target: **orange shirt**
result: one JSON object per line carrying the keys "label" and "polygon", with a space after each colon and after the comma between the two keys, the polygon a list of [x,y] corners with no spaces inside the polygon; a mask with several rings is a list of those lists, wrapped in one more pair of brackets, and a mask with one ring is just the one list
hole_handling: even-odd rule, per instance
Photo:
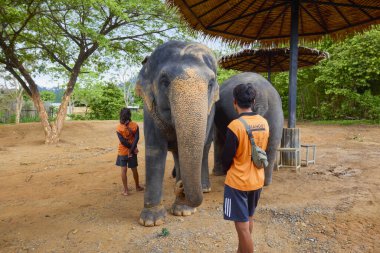
{"label": "orange shirt", "polygon": [[[243,191],[250,191],[262,188],[264,184],[265,173],[263,168],[261,169],[256,168],[251,159],[251,144],[245,128],[242,122],[235,118],[228,126],[228,127],[236,136],[238,140],[238,146],[232,163],[225,179],[225,184],[235,189]],[[266,150],[269,136],[269,127],[266,119],[259,115],[244,115],[243,118],[253,130],[252,134],[253,134],[256,145],[260,147],[261,149]]]}
{"label": "orange shirt", "polygon": [[[137,131],[138,127],[137,123],[133,122],[129,122],[128,127],[124,124],[122,124],[120,123],[117,127],[116,131],[121,134],[126,141],[127,141],[131,146],[133,142],[135,137],[134,137]],[[129,149],[126,147],[121,143],[119,143],[118,150],[118,155],[123,155],[121,156],[129,155]]]}

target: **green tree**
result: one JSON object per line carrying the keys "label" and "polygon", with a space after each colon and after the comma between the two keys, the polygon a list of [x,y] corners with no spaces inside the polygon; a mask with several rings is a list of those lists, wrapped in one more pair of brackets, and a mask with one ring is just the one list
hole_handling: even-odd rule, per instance
{"label": "green tree", "polygon": [[[297,108],[297,118],[306,119],[380,119],[380,98],[379,94],[380,80],[380,58],[379,54],[380,50],[380,26],[375,26],[369,31],[352,36],[340,42],[335,42],[328,38],[323,40],[317,44],[318,49],[329,52],[330,58],[311,68],[300,69],[298,73]],[[282,97],[284,113],[287,114],[288,98],[288,72],[284,73],[276,73],[272,79],[274,85]]]}
{"label": "green tree", "polygon": [[239,71],[233,70],[229,70],[218,67],[217,72],[217,81],[220,86],[224,81],[225,81],[234,75],[235,75],[241,72]]}
{"label": "green tree", "polygon": [[99,95],[96,99],[92,99],[89,103],[90,113],[90,118],[95,119],[107,120],[108,119],[118,119],[120,111],[125,105],[123,98],[123,91],[118,87],[114,84],[109,83],[105,86],[101,86]]}
{"label": "green tree", "polygon": [[[141,60],[143,54],[162,42],[169,35],[166,31],[174,29],[178,26],[178,17],[173,10],[169,10],[162,1],[148,0],[84,0],[80,1],[66,0],[0,0],[0,64],[19,81],[25,91],[31,98],[38,111],[45,134],[45,143],[57,143],[62,130],[68,104],[78,78],[90,70],[101,72],[111,66],[117,66],[121,64],[121,60],[126,58]],[[34,76],[41,72],[55,73],[62,79],[66,79],[66,87],[55,122],[49,122]]]}
{"label": "green tree", "polygon": [[380,25],[373,29],[362,34],[359,34],[348,39],[343,42],[334,44],[328,49],[331,56],[329,60],[324,62],[318,69],[319,73],[315,80],[315,84],[324,87],[325,91],[325,102],[323,104],[321,114],[329,114],[329,112],[334,112],[334,118],[357,118],[380,119],[380,97],[375,95],[378,92],[376,88],[380,86],[380,70],[379,66],[380,62]]}
{"label": "green tree", "polygon": [[40,92],[40,96],[42,100],[42,101],[47,102],[54,102],[55,100],[55,93],[53,91],[49,91],[45,90]]}
{"label": "green tree", "polygon": [[100,99],[102,92],[102,84],[100,83],[95,83],[89,82],[82,85],[80,85],[76,86],[73,93],[72,98],[74,104],[80,104],[85,106],[86,108],[86,113],[87,115],[87,110],[89,106],[89,104],[93,101]]}

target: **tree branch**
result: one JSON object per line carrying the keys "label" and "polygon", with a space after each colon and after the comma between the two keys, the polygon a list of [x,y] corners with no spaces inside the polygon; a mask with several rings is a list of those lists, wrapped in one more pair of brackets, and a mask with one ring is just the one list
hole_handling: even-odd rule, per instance
{"label": "tree branch", "polygon": [[[15,30],[12,38],[10,41],[10,45],[12,48],[16,40],[19,35],[27,25],[32,18],[36,15],[36,12],[32,12],[33,13],[29,13],[29,14],[22,24],[20,28],[16,31]],[[36,7],[35,11],[38,9]]]}
{"label": "tree branch", "polygon": [[53,13],[53,11],[49,5],[48,7],[50,11],[51,15],[49,15],[49,17],[58,27],[65,34],[71,39],[72,39],[74,43],[81,47],[80,38],[77,37],[72,34],[65,28],[66,26],[66,22],[64,28],[58,19],[56,19]]}
{"label": "tree branch", "polygon": [[32,95],[32,92],[31,91],[25,82],[21,77],[12,67],[8,66],[6,66],[5,69],[7,70],[16,78],[23,88],[31,98]]}
{"label": "tree branch", "polygon": [[175,27],[171,27],[173,28],[169,28],[158,31],[154,31],[140,34],[131,36],[119,37],[113,38],[109,40],[113,41],[117,41],[121,40],[132,39],[140,37],[147,35],[155,34],[157,33],[161,34],[163,32],[173,29],[177,28]]}
{"label": "tree branch", "polygon": [[67,71],[72,72],[73,69],[70,67],[63,61],[56,56],[47,46],[40,42],[41,48],[42,49],[48,53],[52,58],[65,68]]}

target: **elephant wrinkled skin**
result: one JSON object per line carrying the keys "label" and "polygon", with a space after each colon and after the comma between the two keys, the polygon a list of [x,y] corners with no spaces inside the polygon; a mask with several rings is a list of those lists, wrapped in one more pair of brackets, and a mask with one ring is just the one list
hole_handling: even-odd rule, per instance
{"label": "elephant wrinkled skin", "polygon": [[144,130],[146,154],[146,189],[144,199],[144,208],[141,213],[139,223],[146,226],[162,225],[167,212],[161,203],[163,178],[167,151],[172,151],[175,163],[177,184],[176,199],[171,210],[174,215],[189,215],[195,212],[195,208],[201,204],[203,199],[202,187],[210,187],[208,175],[208,153],[212,139],[212,127],[215,111],[214,103],[218,100],[219,92],[219,87],[216,81],[216,61],[211,50],[201,44],[176,41],[170,41],[158,47],[145,62],[139,74],[136,87],[136,93],[144,99]]}

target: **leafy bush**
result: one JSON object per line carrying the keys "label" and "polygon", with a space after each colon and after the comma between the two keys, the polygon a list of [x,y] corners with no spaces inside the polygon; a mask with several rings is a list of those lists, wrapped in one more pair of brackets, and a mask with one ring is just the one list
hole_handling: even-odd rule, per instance
{"label": "leafy bush", "polygon": [[72,120],[88,120],[90,119],[89,115],[73,114],[68,114],[67,116]]}
{"label": "leafy bush", "polygon": [[132,121],[138,122],[142,122],[143,120],[143,110],[139,109],[141,110],[136,111],[132,111]]}
{"label": "leafy bush", "polygon": [[90,101],[88,105],[91,110],[89,114],[89,118],[92,119],[108,120],[111,119],[118,119],[120,111],[125,106],[123,96],[123,92],[114,84],[109,83],[105,86],[101,86],[100,90],[100,94],[97,98]]}
{"label": "leafy bush", "polygon": [[[40,120],[39,116],[28,116],[24,117],[21,117],[20,119],[20,123],[38,122],[40,122]],[[13,119],[12,123],[16,122]],[[49,120],[50,121],[51,121],[50,117]]]}

